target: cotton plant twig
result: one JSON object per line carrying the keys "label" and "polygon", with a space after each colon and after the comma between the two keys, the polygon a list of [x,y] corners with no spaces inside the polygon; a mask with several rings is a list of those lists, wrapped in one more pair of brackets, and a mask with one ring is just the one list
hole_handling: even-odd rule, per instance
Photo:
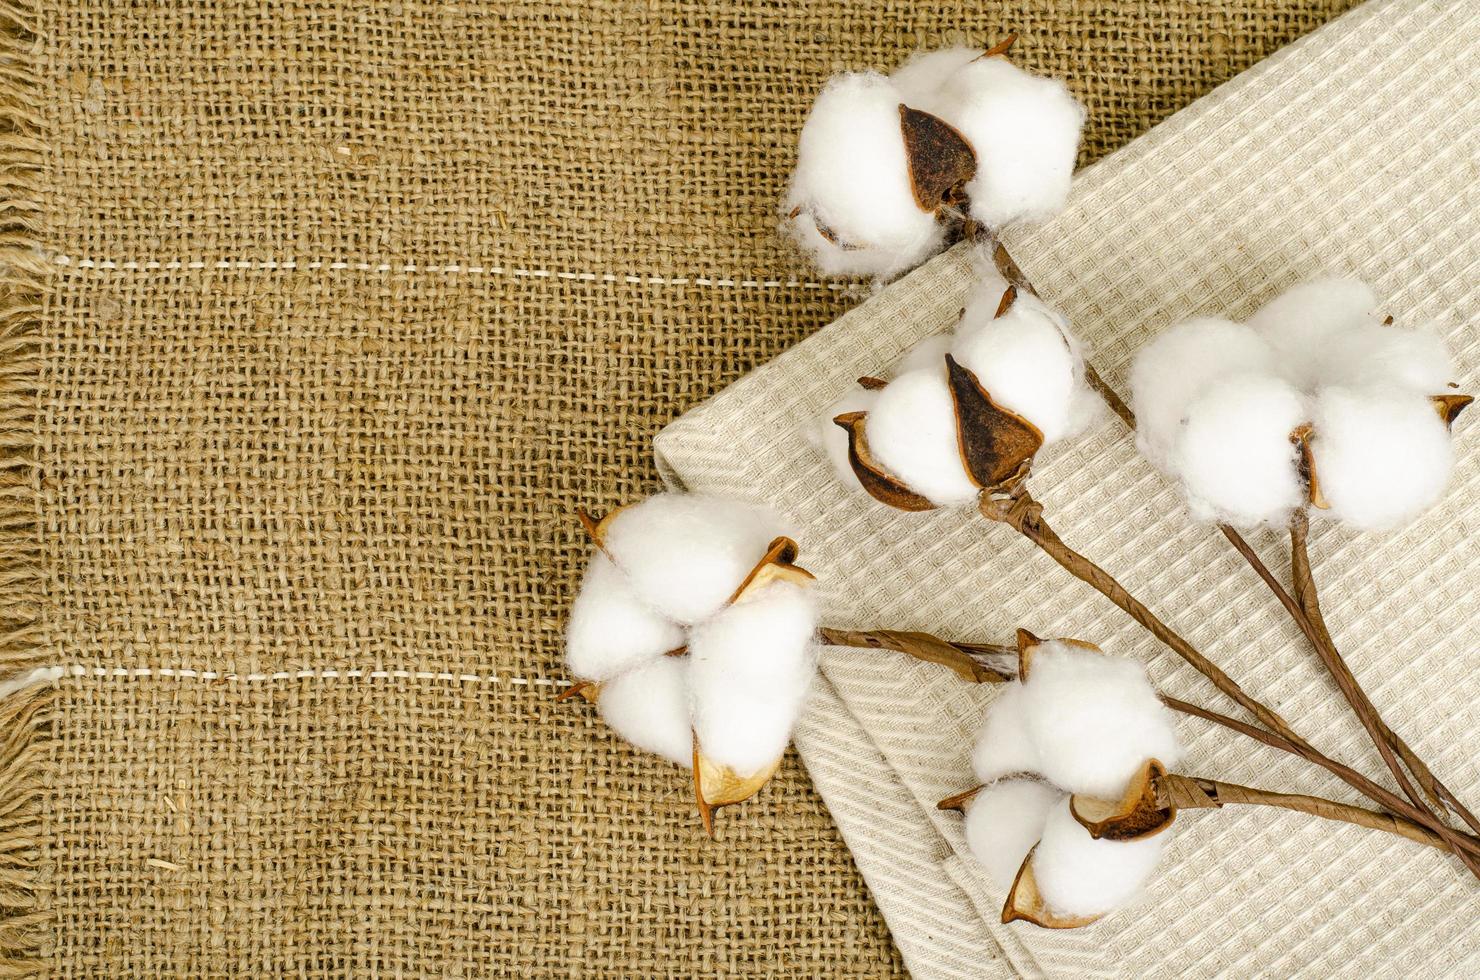
{"label": "cotton plant twig", "polygon": [[[1289,740],[1302,753],[1337,774],[1354,787],[1355,782],[1326,763],[1331,762],[1291,729],[1280,716],[1246,695],[1235,682],[1163,624],[1101,568],[1066,547],[1041,518],[1041,508],[1023,491],[1010,503],[983,494],[980,508],[985,517],[1011,523],[1033,517],[1049,535],[1037,537],[1018,523],[1015,527],[1073,574],[1099,590],[1211,680],[1221,690],[1271,730]],[[1374,742],[1398,784],[1424,818],[1419,821],[1443,838],[1468,869],[1480,879],[1480,861],[1461,847],[1442,817],[1430,810],[1394,757],[1396,736],[1384,724],[1340,656],[1323,624],[1317,627],[1306,604],[1311,600],[1294,601],[1235,528],[1221,523],[1220,530],[1283,603],[1312,644]],[[1405,744],[1404,758],[1431,796],[1445,799],[1473,829],[1480,830],[1480,826]],[[1036,295],[1036,291],[1003,244],[988,237],[997,271],[1014,287]],[[1135,416],[1123,399],[1085,362],[1085,379],[1130,429],[1136,428]],[[1314,592],[1307,558],[1304,564],[1310,594]],[[1292,527],[1292,571],[1295,566],[1294,532]]]}
{"label": "cotton plant twig", "polygon": [[[948,666],[967,681],[978,683],[1006,683],[1016,676],[1016,647],[996,644],[963,643],[945,640],[926,633],[885,630],[843,630],[824,627],[819,632],[820,638],[829,645],[888,650],[905,654],[935,664]],[[1162,695],[1160,700],[1173,710],[1209,721],[1325,769],[1373,801],[1413,824],[1428,828],[1434,820],[1433,815],[1414,806],[1408,801],[1346,765],[1324,755],[1302,740],[1294,741],[1259,727],[1184,700]],[[972,677],[970,670],[955,666],[941,648],[954,648],[960,660],[976,661],[982,668],[980,676]],[[1470,856],[1480,859],[1480,838],[1460,834],[1455,836],[1457,845]],[[954,808],[976,791],[972,790],[952,798]]]}
{"label": "cotton plant twig", "polygon": [[1327,627],[1321,610],[1308,552],[1308,515],[1299,511],[1291,524],[1291,570],[1296,599],[1311,630],[1311,641],[1344,694],[1375,740],[1385,743],[1400,757],[1433,801],[1441,807],[1446,806],[1474,831],[1480,834],[1480,822],[1435,775],[1399,735],[1384,722],[1340,653]]}

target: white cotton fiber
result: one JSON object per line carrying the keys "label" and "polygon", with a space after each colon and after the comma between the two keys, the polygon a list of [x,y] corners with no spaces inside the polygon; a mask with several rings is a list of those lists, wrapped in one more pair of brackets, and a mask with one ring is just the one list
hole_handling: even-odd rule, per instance
{"label": "white cotton fiber", "polygon": [[1092,916],[1107,913],[1125,904],[1135,896],[1159,861],[1170,831],[1165,831],[1143,839],[1125,842],[1094,839],[1073,817],[1068,799],[1063,799],[1051,808],[1033,858],[1032,868],[1040,895],[1052,910],[1068,916]]}
{"label": "white cotton fiber", "polygon": [[1276,351],[1279,370],[1297,386],[1308,391],[1324,380],[1323,370],[1331,351],[1340,345],[1343,332],[1370,321],[1376,308],[1376,299],[1370,287],[1356,279],[1324,278],[1295,286],[1262,307],[1248,320],[1248,325],[1263,337]]}
{"label": "white cotton fiber", "polygon": [[636,594],[661,613],[681,624],[691,624],[712,614],[726,602],[765,553],[772,539],[792,532],[771,509],[713,495],[664,493],[622,510],[611,521],[603,544],[619,569],[625,573]]}
{"label": "white cotton fiber", "polygon": [[878,463],[913,490],[940,506],[952,506],[973,502],[980,491],[967,476],[960,454],[954,405],[943,371],[921,369],[901,375],[884,388],[866,420],[865,430],[869,447]]}
{"label": "white cotton fiber", "polygon": [[878,391],[854,387],[829,406],[806,433],[808,441],[827,457],[840,483],[848,489],[862,492],[862,488],[849,462],[849,433],[833,421],[840,415],[861,411],[870,411],[878,397]]}
{"label": "white cotton fiber", "polygon": [[891,369],[891,375],[897,376],[921,369],[931,369],[944,373],[946,369],[944,358],[951,348],[953,341],[952,335],[947,333],[928,336],[913,346]]}
{"label": "white cotton fiber", "polygon": [[1188,406],[1184,426],[1173,445],[1171,469],[1184,483],[1193,517],[1247,528],[1265,523],[1283,526],[1292,512],[1303,505],[1307,496],[1299,468],[1299,450],[1289,437],[1308,417],[1307,401],[1283,378],[1246,372],[1218,380]]}
{"label": "white cotton fiber", "polygon": [[1064,790],[1107,799],[1120,799],[1131,779],[1151,757],[1173,768],[1183,753],[1168,710],[1161,703],[1139,663],[1107,656],[1057,641],[1046,641],[1035,648],[1028,679],[1023,685],[1023,712],[1028,733],[1039,754],[1039,773]]}
{"label": "white cotton fiber", "polygon": [[637,597],[624,576],[603,553],[597,551],[592,557],[580,589],[572,605],[566,635],[566,661],[571,674],[580,679],[603,681],[643,661],[660,655],[685,643],[685,633],[678,625],[666,619]]}
{"label": "white cotton fiber", "polygon": [[786,748],[792,727],[806,697],[814,669],[813,641],[818,613],[810,590],[788,582],[775,582],[742,599],[693,631],[690,640],[690,692],[695,731],[705,756],[745,777],[774,762]]}
{"label": "white cotton fiber", "polygon": [[1396,388],[1322,389],[1316,400],[1311,450],[1318,483],[1331,509],[1317,512],[1367,530],[1389,529],[1410,522],[1440,498],[1453,466],[1450,434],[1426,395]]}
{"label": "white cotton fiber", "polygon": [[1325,352],[1320,368],[1321,383],[1356,387],[1389,385],[1428,395],[1443,393],[1455,374],[1453,361],[1443,341],[1429,331],[1404,329],[1369,320],[1340,333]]}
{"label": "white cotton fiber", "polygon": [[1275,355],[1267,343],[1248,327],[1217,318],[1199,317],[1174,325],[1155,338],[1137,353],[1130,373],[1131,407],[1137,418],[1137,448],[1163,472],[1171,471],[1170,453],[1189,403],[1219,377],[1247,371],[1273,372]]}
{"label": "white cotton fiber", "polygon": [[982,55],[981,49],[954,47],[915,54],[889,76],[904,103],[916,109],[938,115],[942,108],[940,101],[944,85],[957,71]]}
{"label": "white cotton fiber", "polygon": [[988,708],[974,745],[972,759],[974,774],[982,783],[991,783],[1005,776],[1018,773],[1037,773],[1041,770],[1039,754],[1029,734],[1025,713],[1025,695],[1023,685],[1014,682],[1006,686]]}
{"label": "white cotton fiber", "polygon": [[1038,780],[1013,779],[985,786],[968,805],[964,825],[966,840],[971,853],[997,887],[1005,893],[1010,889],[1027,854],[1042,835],[1049,812],[1064,795],[1053,787]]}
{"label": "white cotton fiber", "polygon": [[597,704],[602,718],[611,729],[635,746],[686,767],[692,766],[693,735],[687,691],[688,660],[684,658],[661,657],[602,684]]}
{"label": "white cotton fiber", "polygon": [[973,219],[996,230],[1019,220],[1039,221],[1062,209],[1069,189],[1085,112],[1061,81],[1030,75],[1000,56],[969,62],[948,77],[928,110],[941,117],[960,131],[976,152],[977,176],[965,186]]}
{"label": "white cotton fiber", "polygon": [[[798,162],[783,210],[788,214],[800,208],[798,216],[786,225],[826,275],[891,275],[917,265],[943,245],[944,231],[932,214],[920,209],[913,196],[900,122],[900,94],[886,77],[873,72],[840,75],[830,81],[819,96],[802,129],[798,147]],[[817,231],[819,223],[852,248],[848,250],[828,241]]]}
{"label": "white cotton fiber", "polygon": [[958,329],[953,353],[958,363],[971,370],[996,403],[1028,420],[1041,431],[1046,445],[1071,434],[1078,419],[1075,396],[1082,371],[1067,335],[1067,321],[1037,298],[1027,294],[1019,295],[1009,310],[1000,317],[993,317],[1000,299],[977,292]]}

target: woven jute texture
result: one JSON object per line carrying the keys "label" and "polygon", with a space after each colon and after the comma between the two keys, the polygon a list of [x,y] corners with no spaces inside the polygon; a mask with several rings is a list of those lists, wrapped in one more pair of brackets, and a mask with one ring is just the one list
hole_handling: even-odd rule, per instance
{"label": "woven jute texture", "polygon": [[[1131,354],[1170,323],[1197,313],[1242,317],[1289,285],[1321,273],[1356,274],[1373,284],[1387,311],[1409,325],[1432,319],[1456,356],[1462,390],[1480,383],[1480,231],[1474,149],[1480,139],[1480,9],[1433,0],[1375,0],[1277,54],[1078,176],[1067,211],[1042,227],[1007,236],[1012,252],[1042,293],[1071,316],[1105,378],[1123,392]],[[1480,975],[1480,889],[1453,857],[1385,834],[1252,806],[1180,814],[1163,865],[1138,903],[1080,931],[1000,923],[1004,894],[986,880],[964,844],[960,817],[933,804],[973,784],[969,746],[996,688],[965,684],[949,671],[877,651],[825,648],[822,683],[795,741],[890,925],[908,967],[920,978],[983,974],[1184,978],[1225,976],[1452,977]],[[966,640],[1009,641],[1018,626],[1045,636],[1079,636],[1146,663],[1158,688],[1178,697],[1237,712],[1176,655],[1006,527],[985,522],[973,509],[907,515],[840,488],[805,431],[859,375],[877,375],[921,337],[954,326],[975,274],[965,245],[924,266],[670,426],[655,442],[667,476],[692,488],[757,496],[790,513],[824,599],[826,620],[837,626],[923,629]],[[1175,490],[1135,452],[1127,429],[1110,418],[1084,437],[1039,458],[1031,484],[1053,526],[1331,756],[1386,777],[1375,751],[1275,598],[1212,527],[1192,524]],[[1326,614],[1354,670],[1385,716],[1464,800],[1480,802],[1480,526],[1480,427],[1466,418],[1456,427],[1456,469],[1444,500],[1412,526],[1390,534],[1359,534],[1326,521],[1312,528],[1312,550]],[[1181,771],[1266,788],[1363,802],[1324,771],[1205,722],[1178,721],[1189,752]],[[1269,529],[1250,539],[1282,577],[1288,574],[1288,542]]]}
{"label": "woven jute texture", "polygon": [[756,4],[564,2],[545,4],[6,0],[0,65],[5,273],[0,286],[0,628],[8,664],[61,666],[60,683],[5,706],[0,811],[3,968],[73,975],[794,976],[899,974],[905,967],[822,803],[794,761],[754,803],[725,812],[718,843],[699,834],[684,774],[623,748],[580,705],[556,705],[563,610],[586,554],[571,508],[603,509],[656,488],[648,441],[663,424],[857,303],[857,284],[817,282],[776,239],[776,207],[799,123],[825,76],[844,67],[892,66],[917,44],[988,43],[1019,30],[1021,63],[1068,77],[1091,111],[1084,158],[1094,159],[1341,10],[1350,0]]}

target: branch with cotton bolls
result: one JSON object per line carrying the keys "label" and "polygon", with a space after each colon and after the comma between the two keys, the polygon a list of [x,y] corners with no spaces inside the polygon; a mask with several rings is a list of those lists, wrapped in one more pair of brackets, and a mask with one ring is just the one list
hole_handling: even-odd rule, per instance
{"label": "branch with cotton bolls", "polygon": [[892,277],[923,262],[959,235],[1047,217],[1064,207],[1086,113],[1061,82],[1033,75],[1012,65],[1007,57],[1016,35],[986,50],[960,47],[918,54],[888,77],[876,72],[847,73],[831,79],[819,95],[800,133],[796,167],[784,201],[785,229],[824,274]]}
{"label": "branch with cotton bolls", "polygon": [[614,511],[598,521],[580,511],[581,521],[596,548],[571,610],[567,631],[566,665],[579,681],[559,696],[560,701],[580,696],[595,704],[607,726],[635,746],[692,769],[696,802],[706,831],[713,835],[713,811],[746,800],[766,785],[778,766],[816,670],[812,645],[818,615],[811,591],[813,576],[796,564],[798,548],[784,522],[770,509],[712,495],[665,493]]}
{"label": "branch with cotton bolls", "polygon": [[989,878],[1006,894],[1002,922],[1025,921],[1050,929],[1086,926],[1134,900],[1161,858],[1179,811],[1241,804],[1271,806],[1380,830],[1444,850],[1445,840],[1412,821],[1315,797],[1281,793],[1172,772],[1184,753],[1169,714],[1139,664],[1106,655],[1094,644],[1072,639],[1044,640],[1019,630],[1015,676],[988,709],[973,746],[972,767],[980,785],[940,801],[939,808],[963,813],[966,844]]}

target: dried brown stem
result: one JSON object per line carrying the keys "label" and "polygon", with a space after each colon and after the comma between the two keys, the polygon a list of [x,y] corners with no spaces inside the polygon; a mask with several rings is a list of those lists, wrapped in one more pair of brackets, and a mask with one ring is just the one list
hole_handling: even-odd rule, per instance
{"label": "dried brown stem", "polygon": [[1214,780],[1168,773],[1157,781],[1158,803],[1180,809],[1216,808],[1231,804],[1260,805],[1284,809],[1395,834],[1440,850],[1449,850],[1449,845],[1440,836],[1414,822],[1384,813],[1307,795],[1281,793]]}
{"label": "dried brown stem", "polygon": [[[1373,801],[1413,823],[1429,826],[1433,816],[1348,766],[1325,756],[1303,741],[1299,743],[1251,724],[1189,702],[1163,695],[1161,700],[1174,710],[1215,723],[1276,749],[1296,756],[1325,769]],[[955,647],[967,656],[989,658],[995,666],[984,671],[992,676],[977,682],[998,683],[1012,679],[1017,647],[1008,645],[964,643],[944,640],[922,633],[903,634],[887,630],[842,630],[823,627],[819,632],[823,641],[832,645],[891,650],[915,657],[917,646],[894,642],[897,636],[928,637],[935,642]],[[1480,858],[1480,839],[1460,834],[1457,842],[1472,855]],[[941,662],[932,656],[923,659],[936,663]]]}
{"label": "dried brown stem", "polygon": [[1480,822],[1433,773],[1401,737],[1384,722],[1340,653],[1327,627],[1321,610],[1308,552],[1308,516],[1298,511],[1291,525],[1291,567],[1295,596],[1311,641],[1321,659],[1401,784],[1412,798],[1417,796],[1400,773],[1394,753],[1401,757],[1430,798],[1440,807],[1447,804],[1473,831],[1480,832]]}

